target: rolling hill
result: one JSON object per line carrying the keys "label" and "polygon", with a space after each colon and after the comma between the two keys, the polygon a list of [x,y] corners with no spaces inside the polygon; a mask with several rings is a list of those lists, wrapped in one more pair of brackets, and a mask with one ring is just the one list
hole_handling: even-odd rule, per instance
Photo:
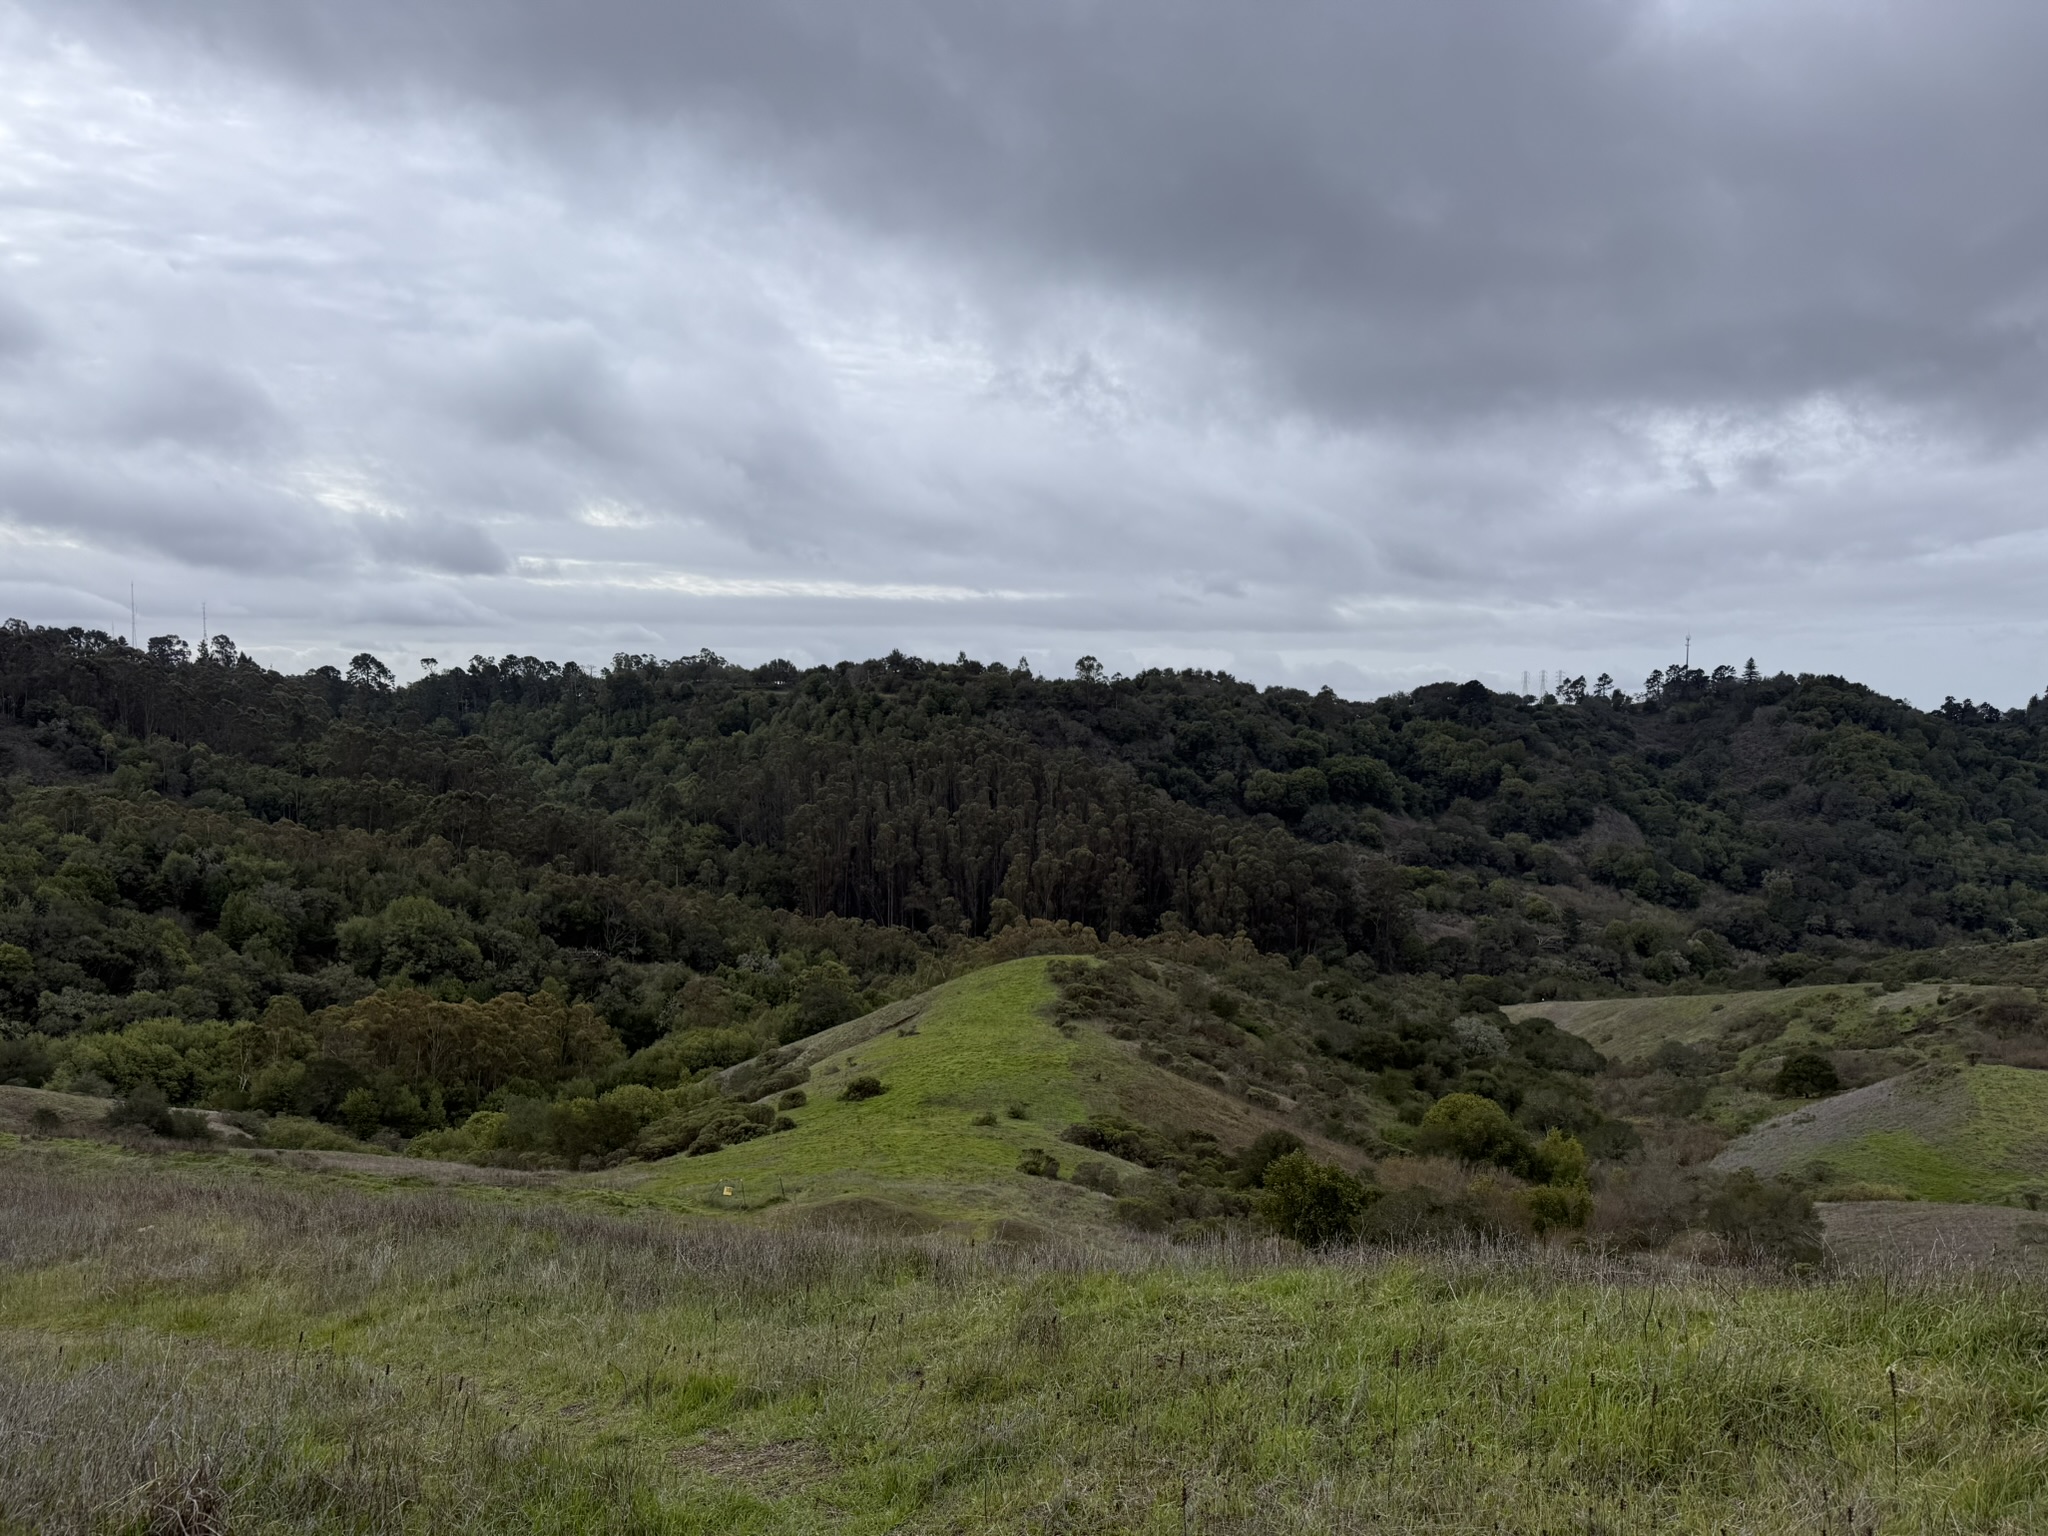
{"label": "rolling hill", "polygon": [[1711,1164],[1720,1172],[1746,1168],[1763,1175],[1803,1175],[1839,1190],[1861,1185],[1930,1201],[2003,1203],[2017,1198],[2035,1206],[2048,1196],[2048,1072],[2001,1066],[1946,1068],[1924,1068],[1817,1102],[1766,1122],[1734,1141]]}
{"label": "rolling hill", "polygon": [[[1037,956],[990,967],[811,1037],[785,1062],[777,1081],[802,1076],[803,1104],[782,1110],[792,1128],[701,1155],[626,1166],[605,1176],[612,1186],[690,1208],[739,1210],[786,1205],[789,1218],[886,1226],[937,1224],[1039,1223],[1068,1230],[1109,1221],[1113,1202],[1105,1190],[1025,1172],[1018,1166],[1034,1149],[1057,1159],[1067,1174],[1081,1161],[1095,1161],[1113,1177],[1100,1184],[1140,1184],[1148,1172],[1138,1161],[1061,1140],[1069,1125],[1110,1118],[1186,1143],[1234,1151],[1269,1129],[1292,1128],[1325,1160],[1356,1164],[1358,1152],[1304,1132],[1257,1105],[1181,1077],[1145,1059],[1136,1041],[1120,1041],[1089,1021],[1055,1020],[1050,959]],[[848,1096],[848,1084],[872,1077],[884,1091],[866,1099]]]}
{"label": "rolling hill", "polygon": [[[1610,999],[1517,1006],[1510,1015],[1547,1018],[1602,1050],[1613,1063],[1603,1085],[1609,1107],[1695,1118],[1736,1136],[1712,1166],[1802,1177],[1834,1191],[1863,1186],[1921,1200],[1997,1202],[2048,1193],[2048,1070],[2048,1026],[2038,994],[2029,987],[1942,982],[1892,983],[1725,994]],[[1788,1056],[1811,1052],[1835,1067],[1845,1092],[1811,1101],[1786,1096],[1774,1079]]]}

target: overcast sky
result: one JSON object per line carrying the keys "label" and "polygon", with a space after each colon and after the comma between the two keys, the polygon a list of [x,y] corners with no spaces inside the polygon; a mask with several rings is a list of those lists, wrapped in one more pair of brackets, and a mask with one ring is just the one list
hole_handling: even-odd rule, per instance
{"label": "overcast sky", "polygon": [[1844,673],[1928,704],[1951,692],[2013,704],[2048,684],[2048,89],[2048,9],[2035,0],[1288,0],[808,0],[0,0],[0,614],[124,630],[132,580],[144,635],[212,629],[289,669],[374,650],[400,671],[507,650],[600,662],[619,650],[821,662],[902,649],[1035,664],[1202,665],[1364,697],[1434,679],[1608,670],[1629,684],[1675,657]]}

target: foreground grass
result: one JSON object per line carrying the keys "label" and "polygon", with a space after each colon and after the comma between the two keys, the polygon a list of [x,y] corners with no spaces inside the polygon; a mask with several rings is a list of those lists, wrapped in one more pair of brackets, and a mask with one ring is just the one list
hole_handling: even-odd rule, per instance
{"label": "foreground grass", "polygon": [[1557,1253],[1355,1254],[1311,1264],[1269,1249],[1016,1248],[630,1217],[520,1191],[368,1190],[269,1169],[155,1161],[75,1148],[0,1147],[0,1527],[20,1531],[173,1530],[534,1531],[2033,1531],[2048,1527],[2048,1296],[2042,1286],[1934,1276],[1799,1283],[1728,1272],[1637,1270]]}

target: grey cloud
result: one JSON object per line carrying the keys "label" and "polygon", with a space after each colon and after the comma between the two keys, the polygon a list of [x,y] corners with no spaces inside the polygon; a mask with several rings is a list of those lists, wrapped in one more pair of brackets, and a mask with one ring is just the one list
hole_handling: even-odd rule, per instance
{"label": "grey cloud", "polygon": [[1883,25],[1835,7],[1469,0],[1429,7],[1317,1],[1271,9],[1212,0],[1018,6],[901,0],[840,7],[775,0],[741,7],[649,6],[637,0],[366,0],[341,12],[312,0],[200,0],[175,8],[97,0],[99,10],[186,34],[334,88],[387,95],[399,81],[539,117],[555,137],[580,114],[680,122],[858,224],[961,255],[1007,286],[1096,284],[1184,305],[1218,340],[1253,357],[1288,398],[1339,418],[1484,413],[1562,399],[1753,400],[1848,389],[1919,402],[1959,399],[1992,418],[2041,400],[2041,270],[2048,101],[2030,64],[2048,48],[2048,12],[2016,0],[1957,7],[1926,0],[1887,7]]}
{"label": "grey cloud", "polygon": [[133,368],[114,390],[108,424],[113,435],[131,441],[166,441],[201,449],[238,450],[256,447],[284,425],[261,386],[234,369],[192,358],[155,357]]}
{"label": "grey cloud", "polygon": [[0,526],[95,541],[126,556],[157,557],[249,576],[346,559],[347,547],[330,524],[309,524],[281,498],[233,481],[224,482],[180,464],[159,463],[95,469],[78,462],[51,463],[19,453],[0,454]]}
{"label": "grey cloud", "polygon": [[365,543],[382,562],[456,575],[493,575],[504,571],[508,564],[505,554],[484,530],[472,524],[444,518],[434,519],[403,516],[365,519]]}
{"label": "grey cloud", "polygon": [[[821,660],[890,650],[1194,665],[1363,689],[1557,666],[1638,677],[1673,658],[1688,626],[1717,659],[1831,665],[1915,692],[2025,695],[2045,656],[2041,348],[2048,199],[2030,152],[2048,118],[2032,77],[2048,22],[2033,6],[1898,0],[1880,27],[1833,7],[1616,0],[1258,7],[1168,0],[656,6],[637,0],[182,0],[0,0],[0,80],[46,71],[11,99],[60,104],[0,125],[36,137],[9,210],[34,364],[0,369],[0,558],[27,617],[73,623],[143,555],[164,605],[208,592],[241,642],[281,659],[658,649]],[[26,31],[86,38],[83,49],[8,49]]]}
{"label": "grey cloud", "polygon": [[468,361],[465,377],[450,386],[456,408],[494,438],[548,445],[566,445],[587,454],[616,456],[629,451],[633,437],[625,400],[612,375],[602,344],[586,333],[555,328],[537,330],[528,326],[522,334],[501,338]]}
{"label": "grey cloud", "polygon": [[41,350],[46,340],[46,329],[36,315],[23,304],[0,289],[0,365],[27,358]]}

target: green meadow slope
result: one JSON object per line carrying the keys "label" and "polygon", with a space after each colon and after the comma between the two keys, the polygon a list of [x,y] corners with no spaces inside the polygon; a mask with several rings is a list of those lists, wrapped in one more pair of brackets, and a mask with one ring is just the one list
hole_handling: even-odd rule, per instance
{"label": "green meadow slope", "polygon": [[[1058,1157],[1064,1173],[1083,1158],[1100,1161],[1124,1178],[1143,1171],[1104,1152],[1083,1150],[1059,1140],[1062,1129],[1093,1117],[1114,1116],[1169,1134],[1205,1133],[1232,1149],[1285,1121],[1248,1102],[1183,1079],[1143,1059],[1137,1047],[1085,1022],[1054,1023],[1048,958],[1035,957],[992,966],[809,1039],[791,1066],[808,1070],[803,1105],[784,1110],[795,1128],[698,1156],[623,1167],[604,1177],[612,1187],[688,1208],[758,1209],[773,1205],[792,1217],[843,1218],[869,1224],[1039,1222],[1070,1230],[1108,1221],[1112,1202],[1094,1189],[1020,1172],[1019,1163],[1034,1148]],[[878,1097],[849,1100],[845,1085],[871,1075],[884,1086]],[[1304,1135],[1322,1157],[1355,1163],[1357,1154]]]}

